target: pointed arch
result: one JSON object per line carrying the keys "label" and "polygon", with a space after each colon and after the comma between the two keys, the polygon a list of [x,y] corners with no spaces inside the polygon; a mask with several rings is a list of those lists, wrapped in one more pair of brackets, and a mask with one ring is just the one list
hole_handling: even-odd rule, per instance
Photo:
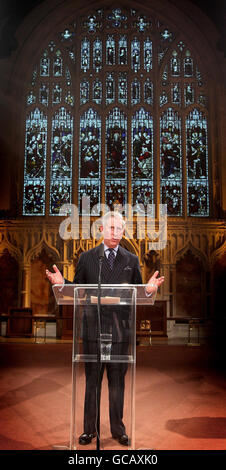
{"label": "pointed arch", "polygon": [[47,242],[42,236],[42,238],[39,243],[34,246],[27,252],[26,257],[26,261],[27,263],[31,263],[36,257],[38,257],[43,250],[50,256],[53,260],[60,261],[61,257],[59,251],[54,247],[47,243]]}
{"label": "pointed arch", "polygon": [[202,264],[205,269],[207,269],[209,264],[209,262],[206,254],[197,248],[189,241],[190,242],[186,243],[182,249],[176,251],[174,254],[173,258],[172,263],[175,264],[186,255],[187,252],[190,251],[194,257],[198,259]]}
{"label": "pointed arch", "polygon": [[[35,56],[31,81],[26,93],[26,106],[31,109],[38,104],[48,115],[49,123],[60,105],[74,118],[71,130],[72,161],[69,178],[55,180],[51,175],[54,161],[50,162],[53,143],[49,129],[47,139],[47,178],[46,193],[40,182],[32,182],[25,190],[24,215],[58,215],[60,206],[66,199],[79,204],[85,191],[93,198],[94,203],[133,202],[140,197],[153,202],[165,202],[168,206],[168,215],[175,217],[192,216],[206,217],[210,213],[208,176],[193,179],[182,171],[186,166],[188,148],[185,144],[188,119],[194,107],[206,116],[206,134],[209,128],[208,115],[208,87],[206,70],[202,56],[190,43],[188,31],[180,26],[180,18],[188,25],[182,13],[174,6],[175,16],[167,9],[160,12],[155,1],[152,6],[125,3],[124,7],[114,7],[107,1],[102,9],[97,2],[85,6],[78,0],[76,14],[70,1],[66,2],[65,14],[60,22],[61,5],[54,14],[54,26],[51,34],[46,34],[40,57]],[[80,124],[87,109],[94,106],[101,118],[101,169],[97,184],[94,177],[81,181],[78,157],[84,149],[85,144],[81,138]],[[151,171],[148,162],[145,179],[133,172],[134,137],[132,133],[132,121],[140,108],[148,105],[153,121],[153,162]],[[123,131],[117,130],[123,141],[123,148],[117,148],[106,124],[106,116],[117,108],[125,115]],[[169,108],[174,116],[178,113],[178,123],[181,118],[181,128],[178,136],[175,117],[173,127],[169,115]],[[136,158],[145,166],[146,152],[139,150]],[[86,159],[93,158],[95,144],[90,141],[91,156],[87,152]],[[198,153],[202,152],[203,141],[195,141]],[[167,114],[164,124],[166,129],[164,134],[160,118]],[[205,141],[206,155],[208,155],[208,140]],[[109,138],[111,142],[111,154],[109,159]],[[33,202],[29,204],[28,190]],[[141,130],[141,138],[145,141],[144,134]],[[58,152],[62,148],[63,144],[58,146]],[[187,187],[189,194],[188,200],[186,196]],[[59,164],[59,173],[63,171]],[[137,117],[136,130],[139,126]],[[44,20],[46,26],[49,18]],[[196,204],[191,203],[195,197]],[[126,176],[121,176],[123,170]]]}

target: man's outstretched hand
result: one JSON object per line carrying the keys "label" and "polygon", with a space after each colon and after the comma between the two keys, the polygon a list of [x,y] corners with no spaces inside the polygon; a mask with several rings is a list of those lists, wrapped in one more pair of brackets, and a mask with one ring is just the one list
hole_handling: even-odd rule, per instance
{"label": "man's outstretched hand", "polygon": [[149,294],[153,294],[157,292],[158,288],[164,281],[164,276],[158,277],[159,273],[160,272],[156,271],[155,272],[149,280],[147,284],[146,285],[146,292]]}
{"label": "man's outstretched hand", "polygon": [[51,271],[46,270],[46,276],[52,284],[62,284],[63,286],[64,280],[64,279],[62,275],[56,265],[53,265],[54,273],[49,272]]}

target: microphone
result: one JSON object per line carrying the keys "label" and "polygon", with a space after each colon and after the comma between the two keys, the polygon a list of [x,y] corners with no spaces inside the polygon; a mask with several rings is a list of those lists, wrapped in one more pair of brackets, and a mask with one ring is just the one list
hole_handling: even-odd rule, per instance
{"label": "microphone", "polygon": [[104,258],[104,245],[105,244],[101,243],[99,251],[99,260]]}
{"label": "microphone", "polygon": [[98,283],[98,291],[97,314],[97,321],[98,319],[97,328],[97,373],[96,396],[97,409],[96,416],[96,432],[97,436],[96,445],[96,450],[100,451],[100,407],[101,373],[101,311],[100,307],[101,301],[101,278],[102,264],[104,257],[104,245],[102,242],[99,249],[99,260]]}

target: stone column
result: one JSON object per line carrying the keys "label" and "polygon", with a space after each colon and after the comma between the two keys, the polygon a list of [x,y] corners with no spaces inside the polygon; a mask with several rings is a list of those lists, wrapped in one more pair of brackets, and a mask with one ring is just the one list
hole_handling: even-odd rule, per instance
{"label": "stone column", "polygon": [[21,286],[21,307],[30,307],[30,301],[31,297],[30,293],[31,287],[31,265],[28,263],[23,263],[22,267]]}

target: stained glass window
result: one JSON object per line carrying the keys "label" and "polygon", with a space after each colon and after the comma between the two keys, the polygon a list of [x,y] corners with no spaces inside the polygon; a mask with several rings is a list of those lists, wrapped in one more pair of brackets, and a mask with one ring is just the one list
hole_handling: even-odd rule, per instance
{"label": "stained glass window", "polygon": [[45,50],[42,57],[40,61],[40,76],[43,77],[48,77],[49,75],[50,64],[50,60],[48,56],[48,52],[49,51]]}
{"label": "stained glass window", "polygon": [[72,80],[71,82],[71,78],[70,69],[69,71],[68,67],[66,67],[65,75],[66,79],[66,84],[68,87],[71,86]]}
{"label": "stained glass window", "polygon": [[90,41],[86,38],[85,37],[82,41],[81,46],[81,67],[84,72],[85,72],[89,69],[90,65]]}
{"label": "stained glass window", "polygon": [[186,51],[186,57],[184,59],[184,77],[192,77],[193,75],[193,59],[191,57],[190,51]]}
{"label": "stained glass window", "polygon": [[144,68],[148,73],[152,68],[152,41],[148,37],[144,42]]}
{"label": "stained glass window", "polygon": [[101,104],[102,100],[102,82],[100,80],[96,79],[93,83],[92,96],[92,100],[97,104]]}
{"label": "stained glass window", "polygon": [[172,77],[179,77],[180,75],[180,59],[176,50],[174,50],[172,54],[171,63],[171,73]]}
{"label": "stained glass window", "polygon": [[54,60],[53,63],[53,75],[54,77],[58,77],[62,76],[62,66],[63,64],[61,55],[61,51],[59,50],[57,50],[55,54]]}
{"label": "stained glass window", "polygon": [[88,102],[89,100],[89,81],[85,79],[83,79],[80,84],[80,104],[84,104]]}
{"label": "stained glass window", "polygon": [[81,195],[80,204],[82,196],[90,196],[90,204],[91,208],[96,204],[100,202],[100,176],[101,154],[101,118],[91,107],[85,114],[81,116],[80,123],[79,155],[79,194]]}
{"label": "stained glass window", "polygon": [[150,105],[153,105],[153,84],[149,78],[148,77],[144,83],[144,95],[143,100],[144,98],[144,103],[146,103]]}
{"label": "stained glass window", "polygon": [[[161,65],[168,50],[175,37],[174,33],[168,30],[170,29],[166,28],[159,32],[159,40],[157,48],[158,54],[158,61],[159,65]],[[161,24],[158,25],[161,27]]]}
{"label": "stained glass window", "polygon": [[57,84],[53,86],[52,97],[52,103],[53,105],[57,105],[61,103],[62,95],[62,89],[60,84]]}
{"label": "stained glass window", "polygon": [[107,14],[107,20],[112,23],[111,24],[114,28],[118,28],[123,25],[127,18],[125,14],[122,12],[120,8],[114,8],[111,13]]}
{"label": "stained glass window", "polygon": [[106,64],[109,65],[115,65],[115,41],[113,36],[108,36],[106,43]]}
{"label": "stained glass window", "polygon": [[186,118],[186,143],[187,151],[186,149],[187,157],[187,182],[188,214],[195,216],[205,216],[209,215],[208,181],[208,147],[207,124],[207,119],[205,115],[197,109],[192,110]]}
{"label": "stained glass window", "polygon": [[179,105],[181,104],[181,88],[179,83],[174,83],[172,86],[171,93],[172,91],[172,103]]}
{"label": "stained glass window", "polygon": [[[60,206],[65,202],[76,201],[82,211],[81,199],[85,195],[90,196],[91,209],[95,204],[95,216],[100,214],[100,203],[105,203],[112,207],[117,203],[126,204],[127,198],[142,209],[143,205],[159,202],[167,204],[169,216],[209,216],[208,153],[208,88],[202,62],[197,60],[191,47],[183,38],[183,32],[179,33],[156,16],[134,9],[103,7],[80,17],[75,13],[75,20],[62,26],[44,46],[37,62],[33,64],[31,77],[25,94],[26,122],[23,213],[30,215],[58,215]],[[34,165],[40,174],[32,173]]]}
{"label": "stained glass window", "polygon": [[43,83],[41,83],[39,94],[39,102],[43,105],[47,107],[48,107],[49,101],[49,86]]}
{"label": "stained glass window", "polygon": [[184,96],[185,106],[188,106],[194,103],[194,84],[192,83],[188,83],[190,84],[185,85],[184,92]]}
{"label": "stained glass window", "polygon": [[128,104],[127,103],[127,74],[125,73],[121,73],[119,74],[118,83],[118,102],[124,105]]}
{"label": "stained glass window", "polygon": [[99,20],[98,22],[96,15],[89,15],[87,19],[83,22],[83,26],[85,30],[86,29],[91,33],[93,33],[100,29],[101,29],[102,24]]}
{"label": "stained glass window", "polygon": [[47,135],[47,116],[37,108],[26,118],[25,149],[24,181],[24,189],[23,212],[24,215],[45,215],[45,192],[46,170],[46,157]]}
{"label": "stained glass window", "polygon": [[142,201],[144,205],[153,203],[153,117],[142,108],[134,114],[132,118],[132,164],[133,172],[132,170],[133,204],[138,204]]}
{"label": "stained glass window", "polygon": [[131,64],[132,68],[136,73],[140,68],[140,41],[136,38],[134,38],[131,43]]}
{"label": "stained glass window", "polygon": [[163,71],[162,76],[162,84],[163,86],[167,86],[168,84],[168,65],[166,64]]}
{"label": "stained glass window", "polygon": [[106,83],[106,104],[110,105],[108,104],[114,103],[115,99],[115,84],[114,75],[113,73],[111,74],[107,74]]}
{"label": "stained glass window", "polygon": [[141,97],[141,95],[140,88],[141,90],[140,83],[136,77],[132,82],[131,85],[131,103],[132,105],[136,105],[136,104],[140,103]]}
{"label": "stained glass window", "polygon": [[118,51],[118,63],[121,65],[126,65],[127,63],[127,40],[126,36],[120,36],[119,40]]}
{"label": "stained glass window", "polygon": [[168,103],[168,96],[167,92],[163,90],[159,98],[159,102],[160,106],[161,107],[166,104]]}
{"label": "stained glass window", "polygon": [[27,104],[30,105],[34,104],[36,101],[36,97],[33,90],[31,90],[29,94],[27,96]]}
{"label": "stained glass window", "polygon": [[109,114],[106,120],[106,174],[105,178],[106,182],[106,204],[112,207],[113,201],[119,201],[124,204],[126,201],[126,187],[127,165],[127,119],[123,112],[121,112],[118,108],[114,108]]}
{"label": "stained glass window", "polygon": [[65,102],[69,105],[73,107],[74,105],[74,97],[70,91],[69,90],[66,94],[65,98]]}
{"label": "stained glass window", "polygon": [[161,182],[161,200],[162,204],[167,204],[168,215],[182,215],[182,156],[181,133],[181,119],[178,114],[171,107],[165,112],[163,113],[160,119],[160,150]]}
{"label": "stained glass window", "polygon": [[135,27],[138,31],[143,32],[149,29],[151,25],[151,22],[146,20],[146,17],[142,15],[143,16],[139,16],[137,20],[133,23],[134,29]]}
{"label": "stained glass window", "polygon": [[100,39],[96,39],[94,42],[93,47],[93,68],[97,71],[95,72],[99,72],[102,67],[102,43]]}
{"label": "stained glass window", "polygon": [[54,116],[52,120],[51,152],[51,171],[50,169],[51,177],[50,202],[50,214],[55,215],[59,214],[60,207],[65,203],[71,203],[72,181],[72,155],[73,133],[73,117],[62,107]]}

